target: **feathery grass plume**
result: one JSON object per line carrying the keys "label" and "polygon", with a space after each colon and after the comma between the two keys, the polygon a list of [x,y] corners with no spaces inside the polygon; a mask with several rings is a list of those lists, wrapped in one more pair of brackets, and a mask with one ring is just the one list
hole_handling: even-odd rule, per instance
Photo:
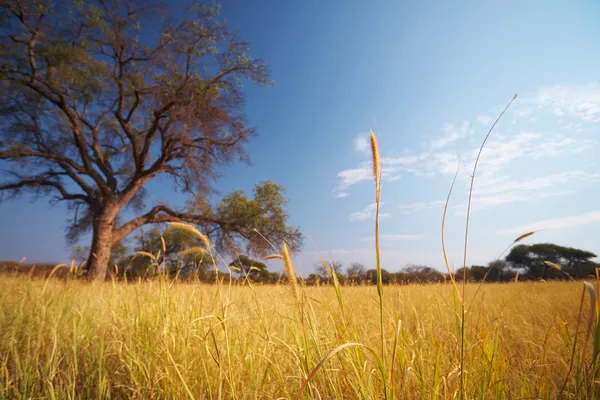
{"label": "feathery grass plume", "polygon": [[552,262],[548,261],[544,261],[544,264],[549,267],[562,272],[562,270],[561,266]]}
{"label": "feathery grass plume", "polygon": [[174,228],[183,230],[188,232],[192,234],[198,238],[203,242],[207,249],[211,248],[211,244],[207,236],[202,233],[196,228],[193,226],[189,224],[178,222],[170,222],[169,225]]}
{"label": "feathery grass plume", "polygon": [[376,191],[376,207],[375,230],[376,261],[377,281],[377,288],[379,297],[381,298],[383,294],[382,275],[381,271],[379,241],[379,215],[380,203],[381,181],[381,164],[377,140],[375,135],[372,130],[370,133],[370,141],[372,153],[373,173]]}
{"label": "feathery grass plume", "polygon": [[148,257],[154,261],[156,262],[157,261],[157,257],[151,253],[144,251],[137,251],[135,256],[140,255]]}
{"label": "feathery grass plume", "polygon": [[207,250],[199,246],[195,246],[184,250],[178,253],[179,256],[181,257],[192,254],[204,254],[206,251]]}
{"label": "feathery grass plume", "polygon": [[284,241],[282,248],[281,254],[284,265],[284,270],[287,276],[293,291],[294,296],[300,305],[301,299],[301,295],[297,280],[296,274],[287,244]]}
{"label": "feathery grass plume", "polygon": [[535,231],[531,231],[531,232],[526,233],[516,238],[513,242],[513,244],[519,242],[524,239],[530,236],[531,236],[536,233]]}
{"label": "feathery grass plume", "polygon": [[378,200],[380,196],[381,176],[381,165],[378,144],[375,134],[370,130],[370,141],[372,154],[373,164],[373,174],[375,182],[376,188],[376,197]]}
{"label": "feathery grass plume", "polygon": [[518,281],[519,276],[519,272],[517,271],[516,273],[514,282],[517,283]]}

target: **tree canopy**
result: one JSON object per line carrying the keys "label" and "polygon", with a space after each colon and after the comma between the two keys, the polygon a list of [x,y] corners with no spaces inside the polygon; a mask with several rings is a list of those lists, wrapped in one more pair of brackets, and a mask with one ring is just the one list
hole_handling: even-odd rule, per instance
{"label": "tree canopy", "polygon": [[514,268],[524,268],[529,276],[550,277],[557,275],[561,275],[560,272],[548,267],[544,262],[548,261],[559,265],[567,271],[573,272],[577,275],[590,273],[586,267],[594,264],[591,259],[597,257],[594,253],[584,250],[547,243],[531,245],[519,245],[512,248],[506,259]]}
{"label": "tree canopy", "polygon": [[[179,18],[168,17],[166,6],[156,2],[90,0],[84,2],[77,0],[9,0],[0,2],[0,158],[9,168],[0,183],[0,193],[12,195],[27,193],[51,197],[52,201],[66,202],[74,215],[66,234],[73,244],[84,232],[93,232],[88,262],[90,278],[104,279],[111,254],[111,248],[141,226],[148,224],[185,221],[199,225],[222,252],[234,252],[241,246],[259,255],[267,248],[263,236],[274,242],[287,241],[294,250],[301,245],[299,230],[287,226],[283,188],[271,181],[256,185],[252,199],[241,192],[234,192],[215,206],[211,199],[213,182],[220,176],[222,167],[235,160],[247,161],[244,145],[255,133],[242,113],[245,100],[242,84],[249,82],[262,86],[269,84],[269,70],[265,62],[251,57],[248,45],[229,29],[217,6],[193,5]],[[186,210],[176,210],[163,203],[146,207],[146,183],[160,176],[170,177],[176,189],[193,196]],[[123,216],[123,210],[134,211],[137,216],[127,221]]]}

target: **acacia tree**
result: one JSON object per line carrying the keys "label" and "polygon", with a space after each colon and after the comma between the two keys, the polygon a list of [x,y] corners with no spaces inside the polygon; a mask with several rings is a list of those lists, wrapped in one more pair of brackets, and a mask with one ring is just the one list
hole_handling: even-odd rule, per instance
{"label": "acacia tree", "polygon": [[[92,243],[87,265],[91,279],[105,279],[112,246],[144,224],[184,221],[200,225],[216,238],[222,251],[242,242],[252,251],[261,253],[266,245],[254,229],[265,228],[262,234],[275,241],[287,240],[294,249],[301,241],[300,232],[285,225],[285,213],[281,210],[282,188],[272,183],[255,192],[255,200],[235,194],[215,209],[210,204],[211,184],[219,175],[219,167],[236,159],[246,160],[243,145],[254,133],[245,120],[242,110],[245,99],[241,84],[249,81],[262,86],[269,83],[267,65],[248,56],[248,46],[229,30],[215,7],[195,5],[178,20],[166,16],[166,8],[156,3],[119,0],[0,0],[0,158],[8,168],[0,185],[0,192],[16,195],[29,191],[36,195],[54,195],[53,200],[66,202],[75,215],[66,235],[73,242],[84,232],[92,231]],[[146,184],[160,175],[172,178],[176,187],[194,196],[187,210],[175,210],[161,203],[147,210],[144,201]],[[137,217],[123,222],[124,209],[135,210]],[[264,220],[274,213],[280,225]]]}

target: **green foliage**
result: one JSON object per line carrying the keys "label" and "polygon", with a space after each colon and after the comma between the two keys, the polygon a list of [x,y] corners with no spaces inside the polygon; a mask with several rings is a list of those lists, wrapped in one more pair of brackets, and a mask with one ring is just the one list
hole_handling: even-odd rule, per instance
{"label": "green foliage", "polygon": [[[196,236],[189,232],[181,229],[168,228],[161,231],[158,227],[153,227],[148,233],[142,233],[137,237],[138,243],[136,251],[144,251],[153,254],[159,254],[159,264],[169,272],[174,273],[178,271],[187,272],[205,272],[215,263],[209,253],[200,253],[180,255],[181,252],[192,247],[203,247],[203,243]],[[140,258],[146,262],[146,272],[151,265],[147,258]],[[134,262],[133,268],[143,269],[138,261],[137,266]]]}
{"label": "green foliage", "polygon": [[[292,251],[297,251],[302,246],[302,234],[298,228],[287,226],[288,215],[285,209],[288,201],[285,196],[285,190],[283,186],[270,181],[262,181],[253,188],[253,197],[249,198],[244,191],[235,191],[221,200],[217,206],[213,215],[220,220],[231,221],[225,225],[211,238],[214,242],[218,249],[236,249],[236,253],[244,252],[262,255],[271,249],[270,243],[280,243],[285,241]],[[193,210],[200,208],[206,211],[210,206],[205,203],[194,204]],[[269,233],[269,241],[265,240],[265,233]]]}

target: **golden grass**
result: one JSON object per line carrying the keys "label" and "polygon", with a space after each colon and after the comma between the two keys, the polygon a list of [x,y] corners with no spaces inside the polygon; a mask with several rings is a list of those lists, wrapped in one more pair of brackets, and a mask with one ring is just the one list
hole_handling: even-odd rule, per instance
{"label": "golden grass", "polygon": [[[160,281],[130,284],[88,284],[77,281],[34,280],[24,277],[1,277],[0,288],[0,398],[240,398],[295,398],[305,384],[301,398],[383,398],[383,379],[376,355],[380,354],[379,300],[374,286],[342,287],[343,304],[350,312],[344,315],[335,306],[336,294],[332,287],[306,287],[305,315],[297,313],[297,301],[286,286],[242,286],[191,284],[168,285]],[[581,317],[580,343],[587,343],[584,320],[596,312],[587,303],[582,306],[590,311],[579,313],[582,283],[553,282],[543,283],[486,284],[480,292],[485,301],[475,303],[465,320],[465,393],[467,398],[556,398],[566,376],[565,394],[574,397],[587,364],[572,356],[574,331]],[[460,352],[460,332],[456,327],[453,285],[386,286],[384,325],[385,345],[394,350],[386,368],[395,370],[389,396],[397,399],[452,398],[458,395],[458,368]],[[475,292],[476,285],[466,285],[467,294]],[[299,318],[307,318],[305,329]],[[568,374],[571,359],[575,368]]]}
{"label": "golden grass", "polygon": [[[176,284],[161,275],[155,281],[126,284],[31,279],[33,277],[0,276],[0,398],[191,398],[253,398],[335,398],[462,399],[587,398],[598,398],[600,340],[598,292],[599,284],[568,282],[518,282],[518,273],[513,284],[467,284],[464,275],[460,292],[448,263],[444,238],[444,222],[456,175],[448,195],[442,221],[442,249],[452,284],[388,286],[384,297],[381,273],[379,242],[379,217],[381,182],[381,166],[377,138],[370,132],[376,204],[375,243],[377,290],[369,286],[340,287],[334,268],[325,265],[334,287],[299,287],[288,246],[266,259],[282,259],[293,297],[283,285],[265,286],[252,284],[248,276],[242,284]],[[477,164],[486,140],[512,99],[485,137],[473,169],[467,212],[464,249],[464,267],[466,263],[471,198]],[[195,247],[180,254],[189,254],[211,250],[208,238],[190,224],[170,223],[175,228],[186,230],[199,238],[207,248]],[[158,264],[159,254],[137,252]],[[536,233],[529,232],[516,238],[510,246]],[[559,265],[546,261],[548,267],[561,270]],[[391,345],[391,356],[384,350]]]}

